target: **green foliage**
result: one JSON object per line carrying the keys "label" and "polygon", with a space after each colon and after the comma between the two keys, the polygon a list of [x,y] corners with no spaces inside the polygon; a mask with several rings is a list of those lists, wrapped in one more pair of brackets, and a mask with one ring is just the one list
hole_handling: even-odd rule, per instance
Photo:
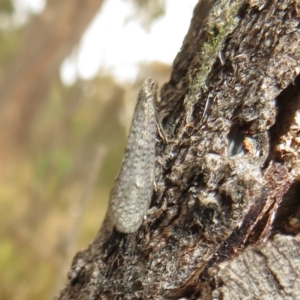
{"label": "green foliage", "polygon": [[12,14],[14,10],[14,8],[13,4],[11,0],[1,0],[0,3],[0,13],[3,13]]}
{"label": "green foliage", "polygon": [[132,0],[136,6],[137,9],[146,11],[150,16],[150,19],[155,20],[161,17],[165,14],[165,0]]}
{"label": "green foliage", "polygon": [[10,262],[13,260],[14,254],[14,246],[12,242],[12,240],[7,238],[8,239],[3,239],[1,240],[0,255],[0,266],[1,270],[3,270],[9,267]]}
{"label": "green foliage", "polygon": [[136,20],[139,20],[141,25],[145,28],[148,29],[153,22],[161,17],[165,14],[165,0],[126,0],[132,2],[134,6],[135,12],[132,17]]}

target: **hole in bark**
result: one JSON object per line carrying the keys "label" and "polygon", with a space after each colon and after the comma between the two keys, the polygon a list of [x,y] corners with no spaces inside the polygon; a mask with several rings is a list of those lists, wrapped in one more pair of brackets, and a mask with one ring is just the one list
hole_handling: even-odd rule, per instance
{"label": "hole in bark", "polygon": [[228,155],[230,156],[234,156],[242,152],[243,152],[243,142],[245,138],[245,133],[240,129],[242,128],[232,128],[229,133],[228,136],[229,143],[228,150]]}
{"label": "hole in bark", "polygon": [[275,124],[271,127],[269,131],[270,141],[270,153],[268,161],[272,159],[279,159],[278,155],[279,155],[275,148],[278,144],[280,140],[280,137],[288,132],[292,123],[294,122],[295,113],[300,107],[300,76],[298,75],[294,80],[293,84],[291,84],[284,90],[281,93],[277,98],[276,105],[277,103],[277,110],[278,112],[276,118]]}
{"label": "hole in bark", "polygon": [[231,209],[233,202],[232,198],[228,195],[227,195],[223,192],[221,192],[220,195],[219,203],[220,203],[221,208],[223,212],[229,212],[230,214],[231,210]]}
{"label": "hole in bark", "polygon": [[277,211],[275,219],[273,223],[274,233],[279,233],[297,235],[300,231],[300,181],[294,183],[284,197],[282,202]]}
{"label": "hole in bark", "polygon": [[215,216],[219,210],[219,206],[212,203],[204,205],[199,202],[199,199],[195,199],[192,205],[189,205],[188,209],[185,210],[183,219],[184,221],[180,223],[180,227],[185,231],[187,231],[193,235],[202,235],[205,230],[211,227],[214,223]]}

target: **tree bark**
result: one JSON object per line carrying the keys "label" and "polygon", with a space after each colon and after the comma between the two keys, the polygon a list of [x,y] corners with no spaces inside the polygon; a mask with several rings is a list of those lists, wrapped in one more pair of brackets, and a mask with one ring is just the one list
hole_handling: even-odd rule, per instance
{"label": "tree bark", "polygon": [[214,299],[229,299],[233,300],[238,299],[296,299],[300,299],[300,276],[299,261],[300,237],[298,234],[295,238],[278,234],[274,238],[274,240],[258,247],[250,247],[236,259],[221,264],[218,268],[212,271],[216,273],[215,277],[218,287],[213,293]]}
{"label": "tree bark", "polygon": [[39,108],[45,97],[51,84],[56,76],[58,76],[59,69],[64,59],[79,42],[82,35],[91,21],[99,10],[103,1],[101,0],[80,0],[72,1],[48,0],[47,5],[43,12],[32,20],[23,36],[23,41],[19,50],[14,59],[4,72],[4,76],[0,82],[0,136],[1,152],[5,150],[8,152],[21,146],[28,136],[29,129],[36,112]]}
{"label": "tree bark", "polygon": [[[196,7],[189,31],[175,60],[170,81],[162,87],[160,113],[168,141],[159,140],[156,146],[156,185],[150,208],[141,228],[134,234],[117,233],[107,217],[94,242],[86,249],[76,254],[68,276],[69,282],[56,299],[228,299],[266,299],[267,295],[273,295],[274,299],[291,298],[299,292],[299,242],[300,217],[299,200],[299,172],[300,86],[298,77],[300,58],[299,4],[295,1],[236,1],[200,1]],[[283,267],[285,272],[294,272],[287,281],[279,275]]]}

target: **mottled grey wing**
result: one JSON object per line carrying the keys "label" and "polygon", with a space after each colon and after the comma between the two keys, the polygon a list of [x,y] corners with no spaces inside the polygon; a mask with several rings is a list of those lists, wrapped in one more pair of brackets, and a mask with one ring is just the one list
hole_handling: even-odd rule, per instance
{"label": "mottled grey wing", "polygon": [[156,97],[157,83],[153,78],[148,78],[140,89],[136,106],[130,130],[127,145],[124,156],[121,169],[117,178],[111,194],[109,212],[111,219],[118,230],[125,233],[130,233],[136,231],[141,225],[149,207],[153,191],[154,179],[155,158],[156,128]]}

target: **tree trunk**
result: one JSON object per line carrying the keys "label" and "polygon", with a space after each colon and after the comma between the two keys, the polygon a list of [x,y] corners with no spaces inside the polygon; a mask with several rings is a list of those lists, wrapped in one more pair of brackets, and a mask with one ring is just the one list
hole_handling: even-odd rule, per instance
{"label": "tree trunk", "polygon": [[3,78],[0,83],[0,136],[1,152],[5,150],[8,152],[21,146],[28,136],[28,132],[32,121],[35,114],[47,94],[49,88],[55,77],[58,75],[59,69],[64,59],[79,42],[82,35],[98,11],[103,1],[101,0],[80,0],[72,1],[48,0],[47,6],[42,13],[32,20],[26,29],[21,47],[12,62],[5,71]]}
{"label": "tree trunk", "polygon": [[[299,249],[300,210],[298,198],[300,187],[297,180],[300,174],[299,161],[300,97],[298,73],[300,56],[299,5],[294,1],[241,1],[233,0],[201,1],[196,6],[190,28],[180,52],[175,60],[170,81],[162,87],[160,113],[168,142],[159,139],[156,146],[156,186],[147,218],[137,233],[125,234],[117,232],[107,218],[93,243],[85,250],[76,255],[68,276],[69,282],[56,299],[265,299],[270,294],[276,299],[296,299],[300,289],[299,275]],[[279,276],[281,269],[284,274],[291,272],[289,277]]]}

